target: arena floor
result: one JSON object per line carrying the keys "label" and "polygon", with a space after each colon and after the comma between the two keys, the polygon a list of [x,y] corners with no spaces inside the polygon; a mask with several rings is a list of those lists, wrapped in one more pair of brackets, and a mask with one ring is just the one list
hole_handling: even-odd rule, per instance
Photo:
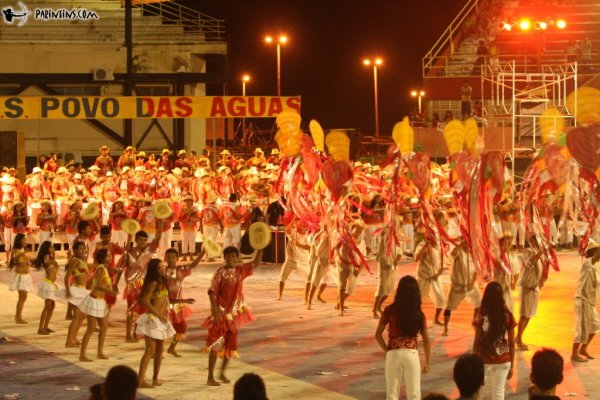
{"label": "arena floor", "polygon": [[[375,277],[366,272],[361,275],[357,294],[348,299],[347,304],[350,308],[345,317],[338,317],[334,308],[335,290],[332,286],[325,291],[326,304],[315,303],[312,311],[305,311],[302,301],[304,283],[302,273],[293,273],[287,284],[282,301],[276,301],[279,266],[264,264],[245,283],[245,298],[259,319],[240,332],[240,359],[230,363],[229,374],[233,381],[246,372],[256,372],[265,378],[269,398],[338,399],[352,398],[369,400],[385,399],[384,355],[378,347],[373,336],[377,324],[370,312],[375,285]],[[57,332],[49,336],[37,336],[37,324],[43,302],[32,293],[26,303],[24,315],[29,325],[17,325],[13,323],[17,294],[6,289],[11,274],[3,267],[0,271],[0,383],[0,396],[6,399],[84,399],[89,386],[100,381],[110,367],[117,364],[126,364],[137,370],[143,350],[143,341],[136,344],[124,343],[124,303],[119,302],[110,317],[113,326],[109,327],[105,350],[111,359],[84,363],[78,362],[78,350],[63,348],[68,325],[64,318],[66,306],[62,303],[57,304],[51,327]],[[600,360],[574,365],[569,361],[573,326],[573,296],[581,259],[575,252],[559,253],[560,273],[553,272],[541,292],[538,316],[532,319],[524,337],[531,351],[517,351],[515,373],[507,388],[507,399],[526,399],[529,383],[529,364],[534,351],[543,346],[556,348],[565,358],[565,382],[559,386],[557,394],[562,398],[600,399]],[[200,264],[186,282],[184,296],[196,298],[187,339],[177,346],[183,358],[174,358],[166,353],[160,377],[166,383],[158,388],[140,390],[142,399],[225,399],[232,397],[232,385],[206,387],[207,355],[202,352],[206,331],[199,328],[201,320],[210,312],[206,292],[212,273],[221,263]],[[452,316],[449,337],[442,337],[442,327],[431,327],[432,348],[431,373],[422,377],[423,395],[433,390],[457,398],[452,379],[452,368],[456,357],[471,348],[473,333],[470,324],[473,308],[464,302]],[[415,272],[416,263],[407,261],[398,268],[398,277]],[[590,353],[600,356],[600,338],[590,345]],[[433,316],[432,304],[426,299],[424,307],[430,324]],[[97,336],[93,335],[87,355],[94,355]],[[33,271],[34,282],[40,281],[43,272]]]}

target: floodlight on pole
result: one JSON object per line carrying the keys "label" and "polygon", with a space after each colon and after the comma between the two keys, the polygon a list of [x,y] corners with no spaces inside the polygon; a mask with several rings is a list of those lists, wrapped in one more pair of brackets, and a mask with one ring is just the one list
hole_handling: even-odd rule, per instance
{"label": "floodlight on pole", "polygon": [[281,45],[288,43],[288,37],[282,34],[275,40],[274,36],[269,35],[265,36],[264,40],[268,44],[272,44],[270,43],[276,42],[277,57],[277,95],[281,97]]}
{"label": "floodlight on pole", "polygon": [[418,113],[421,114],[422,112],[422,99],[425,95],[425,91],[423,90],[412,90],[410,94],[411,94],[412,97],[417,97],[418,99]]}
{"label": "floodlight on pole", "polygon": [[367,58],[363,59],[363,65],[368,66],[373,66],[374,95],[375,122],[375,136],[379,136],[379,122],[378,99],[378,79],[377,70],[379,65],[380,67],[383,63],[383,60],[378,57],[373,59]]}

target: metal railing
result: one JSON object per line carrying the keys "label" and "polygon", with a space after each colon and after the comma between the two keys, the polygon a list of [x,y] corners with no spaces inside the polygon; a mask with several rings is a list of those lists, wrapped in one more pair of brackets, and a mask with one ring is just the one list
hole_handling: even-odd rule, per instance
{"label": "metal railing", "polygon": [[165,24],[175,24],[183,26],[185,32],[203,34],[207,41],[222,42],[226,41],[225,21],[209,16],[198,11],[176,3],[170,2],[166,2],[144,3],[143,0],[134,0],[134,7],[138,8],[142,10],[142,15],[160,16]]}
{"label": "metal railing", "polygon": [[456,43],[456,37],[466,19],[477,9],[479,0],[468,0],[468,1],[448,27],[442,34],[438,40],[426,54],[423,58],[422,65],[423,77],[428,76],[428,71],[435,67],[440,58],[447,55],[448,48],[451,56],[454,52],[454,47]]}
{"label": "metal railing", "polygon": [[[483,65],[484,68],[489,68],[493,71],[495,65],[502,65],[514,61],[516,72],[523,73],[534,73],[543,71],[546,65],[550,65],[567,64],[566,57],[560,54],[542,54],[539,62],[534,54],[504,54],[499,56],[494,60],[488,57]],[[427,78],[466,77],[481,76],[480,66],[476,67],[474,62],[454,61],[451,56],[445,55],[433,58],[434,64],[430,69]],[[580,70],[579,75],[590,75],[597,74],[600,70],[600,64],[597,56],[591,63],[585,63],[579,62]],[[498,70],[502,69],[498,66]]]}

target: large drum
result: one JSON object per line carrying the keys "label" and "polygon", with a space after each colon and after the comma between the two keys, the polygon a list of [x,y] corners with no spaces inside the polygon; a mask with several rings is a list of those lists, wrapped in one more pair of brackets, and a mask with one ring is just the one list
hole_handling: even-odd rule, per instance
{"label": "large drum", "polygon": [[268,246],[264,249],[263,254],[262,260],[263,262],[279,264],[285,262],[285,255],[286,237],[284,229],[278,230],[272,230],[272,237],[271,241]]}

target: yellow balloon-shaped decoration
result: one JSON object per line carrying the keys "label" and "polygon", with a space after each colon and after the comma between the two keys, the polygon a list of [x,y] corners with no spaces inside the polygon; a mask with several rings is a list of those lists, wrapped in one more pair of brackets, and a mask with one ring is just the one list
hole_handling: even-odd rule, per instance
{"label": "yellow balloon-shaped decoration", "polygon": [[540,125],[541,131],[542,143],[545,144],[549,142],[555,142],[558,138],[560,134],[563,130],[565,122],[563,116],[557,109],[553,108],[548,108],[544,112],[540,118]]}
{"label": "yellow balloon-shaped decoration", "polygon": [[465,127],[461,121],[456,119],[451,121],[445,126],[443,134],[450,154],[451,155],[461,152],[463,149],[465,138]]}
{"label": "yellow balloon-shaped decoration", "polygon": [[301,117],[295,110],[287,109],[278,114],[276,122],[279,129],[275,136],[275,139],[281,152],[286,156],[293,156],[299,153],[301,148],[301,143],[302,133],[300,130]]}
{"label": "yellow balloon-shaped decoration", "polygon": [[313,120],[310,121],[309,125],[309,129],[310,131],[317,150],[324,151],[324,132],[321,126],[317,121],[313,119]]}
{"label": "yellow balloon-shaped decoration", "polygon": [[394,127],[392,132],[392,136],[396,144],[402,153],[409,153],[413,152],[414,146],[414,130],[411,125],[408,117],[405,116],[401,122],[396,123]]}
{"label": "yellow balloon-shaped decoration", "polygon": [[475,156],[477,152],[476,147],[477,140],[479,137],[479,129],[476,122],[473,118],[468,118],[464,124],[465,131],[464,144],[469,151],[472,156]]}
{"label": "yellow balloon-shaped decoration", "polygon": [[335,161],[345,161],[349,160],[350,146],[350,140],[344,131],[340,130],[333,130],[326,136],[325,141],[327,145],[328,151],[333,157]]}
{"label": "yellow balloon-shaped decoration", "polygon": [[[567,98],[567,106],[571,113],[575,114],[575,116],[579,124],[591,124],[600,121],[600,90],[587,86],[577,88],[577,92],[571,92]],[[576,98],[577,93],[577,102],[575,102]]]}

